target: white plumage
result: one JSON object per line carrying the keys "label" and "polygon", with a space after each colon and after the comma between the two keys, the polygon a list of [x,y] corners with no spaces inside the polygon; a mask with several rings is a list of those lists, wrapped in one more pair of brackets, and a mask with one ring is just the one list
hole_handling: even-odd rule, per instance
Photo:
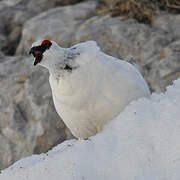
{"label": "white plumage", "polygon": [[[95,134],[102,130],[105,124],[106,124],[119,114],[132,100],[135,100],[141,97],[148,97],[150,94],[148,86],[140,73],[134,66],[125,61],[109,56],[102,52],[94,41],[89,41],[78,44],[70,48],[62,48],[52,41],[52,46],[44,52],[42,61],[39,64],[45,67],[49,70],[50,74],[49,80],[52,92],[54,102],[57,112],[75,137],[82,138],[86,138]],[[38,40],[33,46],[41,44]]]}

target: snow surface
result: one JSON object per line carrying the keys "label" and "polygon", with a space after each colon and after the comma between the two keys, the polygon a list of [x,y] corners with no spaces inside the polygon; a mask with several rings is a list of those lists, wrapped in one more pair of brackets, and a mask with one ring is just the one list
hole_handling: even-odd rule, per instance
{"label": "snow surface", "polygon": [[137,101],[132,102],[117,118],[110,122],[102,132],[86,140],[73,140],[67,141],[57,146],[47,153],[39,155],[34,155],[19,161],[4,171],[0,175],[0,180],[85,180],[180,180],[180,79],[167,89],[166,93],[158,94],[153,94],[150,99],[142,98]]}

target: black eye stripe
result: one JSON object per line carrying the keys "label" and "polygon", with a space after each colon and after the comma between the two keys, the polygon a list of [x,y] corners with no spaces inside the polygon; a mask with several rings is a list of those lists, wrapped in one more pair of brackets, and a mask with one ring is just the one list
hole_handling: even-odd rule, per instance
{"label": "black eye stripe", "polygon": [[32,49],[32,50],[37,51],[39,51],[43,53],[48,49],[49,49],[49,45],[48,47],[47,44],[45,44],[38,46],[34,46]]}
{"label": "black eye stripe", "polygon": [[40,45],[47,49],[49,49],[51,47],[52,43],[50,42],[43,44]]}
{"label": "black eye stripe", "polygon": [[29,54],[33,54],[34,57],[37,56],[37,51],[41,52],[42,56],[43,54],[43,53],[51,47],[52,43],[43,43],[45,44],[40,44],[42,45],[32,47],[29,53]]}

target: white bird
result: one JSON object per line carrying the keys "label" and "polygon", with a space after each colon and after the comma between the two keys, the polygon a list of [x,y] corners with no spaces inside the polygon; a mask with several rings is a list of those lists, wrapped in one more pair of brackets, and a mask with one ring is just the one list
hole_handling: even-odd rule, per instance
{"label": "white bird", "polygon": [[94,41],[89,41],[75,45],[69,48],[63,48],[59,46],[53,41],[48,40],[44,40],[33,43],[30,53],[35,57],[34,65],[38,64],[47,68],[50,74],[49,80],[52,91],[53,99],[56,110],[59,115],[75,137],[80,138],[85,138],[94,135],[102,130],[106,124],[114,118],[132,101],[142,97],[149,97],[150,92],[147,84],[138,70],[132,65],[127,62],[110,56],[100,51],[100,49]]}

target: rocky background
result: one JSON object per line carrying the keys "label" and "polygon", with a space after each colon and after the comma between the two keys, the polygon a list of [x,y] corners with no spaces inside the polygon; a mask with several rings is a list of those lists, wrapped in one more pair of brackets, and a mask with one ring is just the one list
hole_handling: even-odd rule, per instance
{"label": "rocky background", "polygon": [[56,113],[54,108],[48,81],[48,74],[45,69],[38,67],[34,68],[32,58],[27,55],[32,42],[45,38],[54,40],[60,45],[64,47],[68,47],[79,42],[91,39],[96,41],[103,51],[110,55],[124,59],[136,65],[142,73],[147,81],[152,91],[159,92],[164,91],[166,86],[172,83],[172,81],[180,76],[180,4],[178,0],[158,1],[157,7],[145,0],[138,1],[134,0],[50,0],[0,0],[0,104],[0,169],[5,168],[20,158],[36,153],[46,152],[56,144],[72,137],[70,133]]}

